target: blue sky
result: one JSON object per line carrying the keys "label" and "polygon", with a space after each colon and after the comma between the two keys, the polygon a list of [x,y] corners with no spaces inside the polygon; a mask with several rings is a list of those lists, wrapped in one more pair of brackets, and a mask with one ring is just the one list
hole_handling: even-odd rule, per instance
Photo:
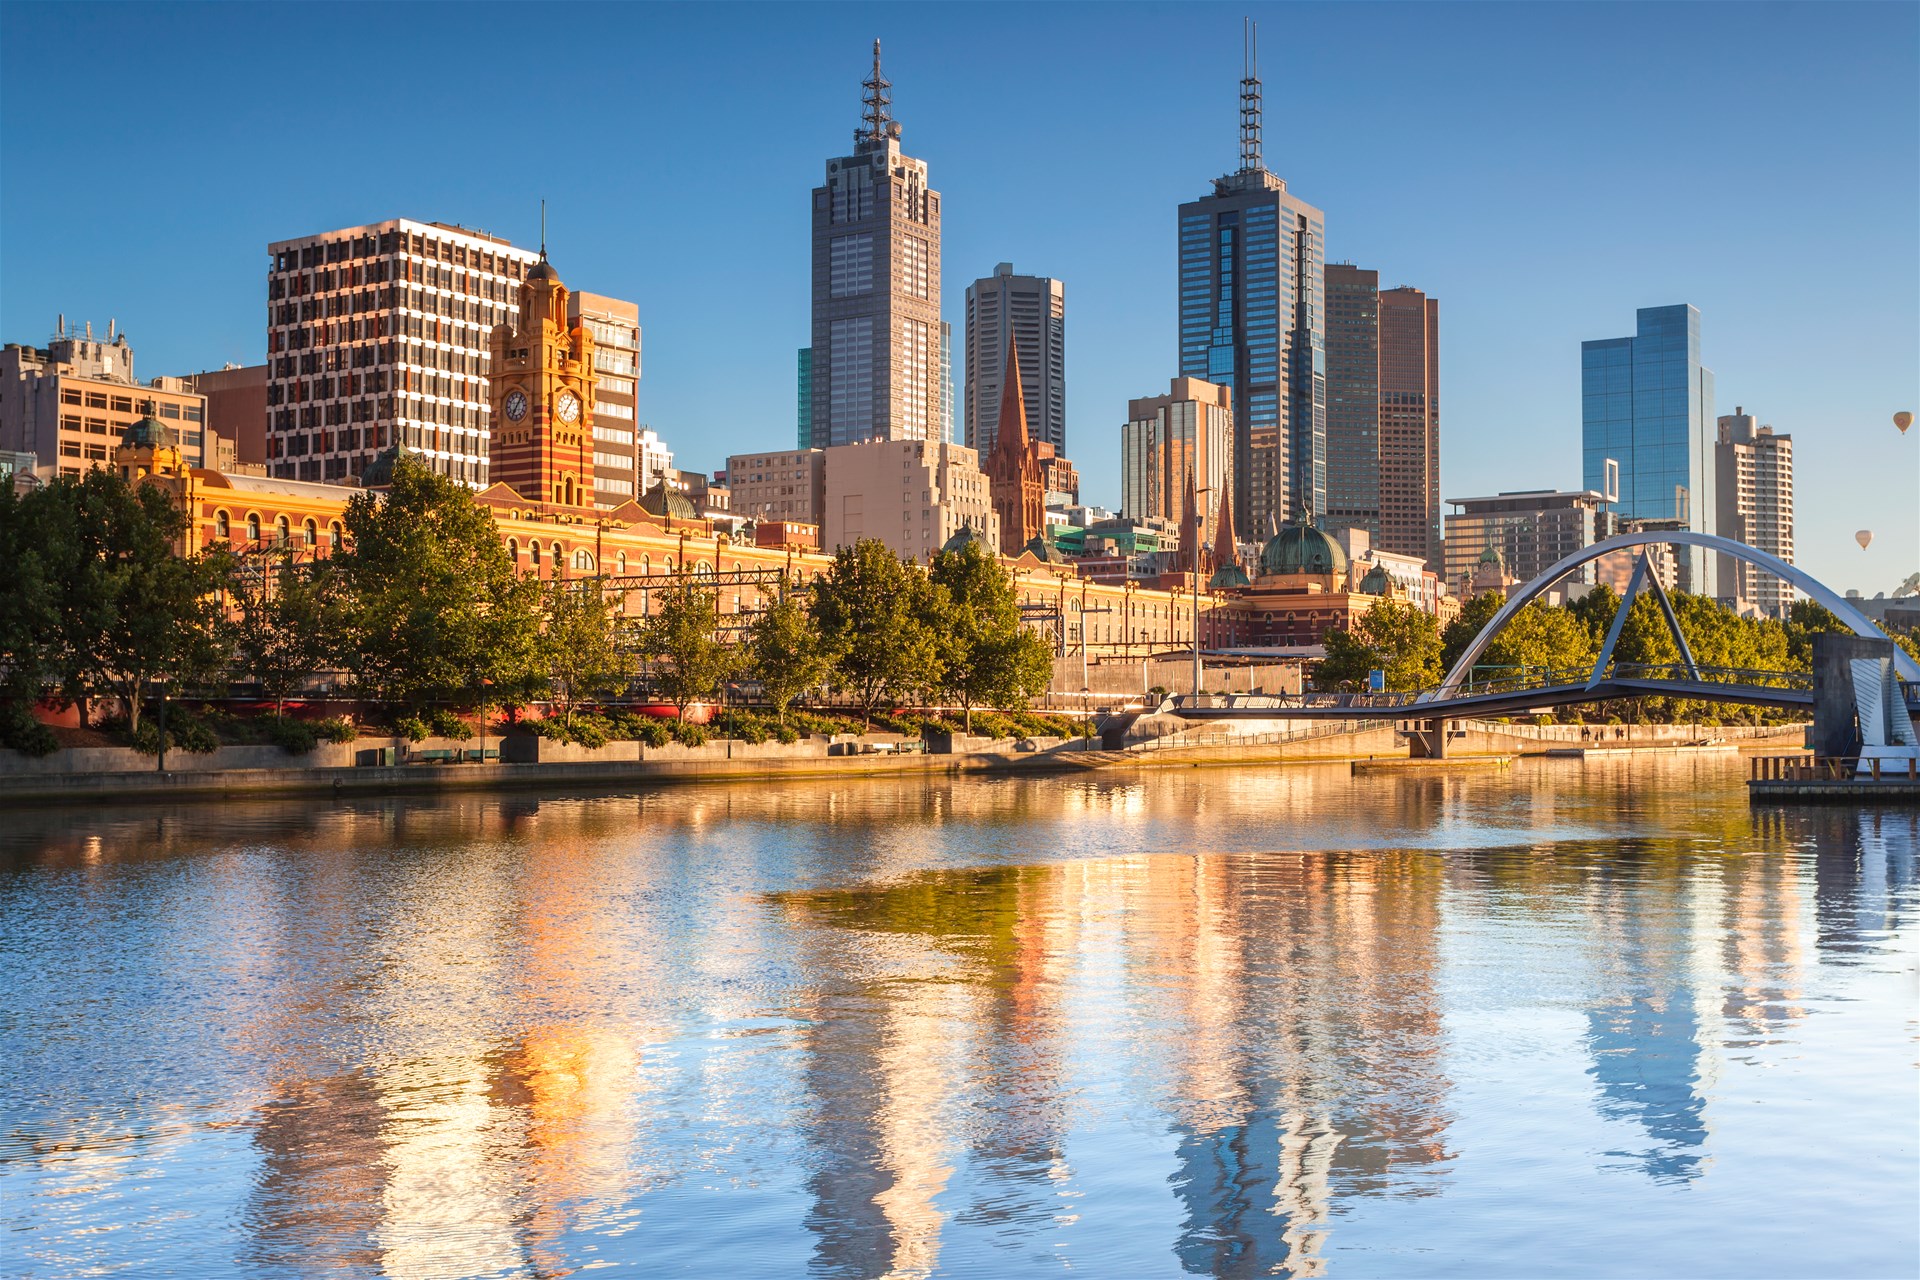
{"label": "blue sky", "polygon": [[1890,414],[1920,407],[1920,5],[1575,4],[602,6],[7,5],[0,53],[0,340],[44,343],[58,313],[128,330],[142,377],[263,358],[267,242],[396,215],[462,223],[533,245],[546,196],[553,258],[569,285],[638,301],[645,328],[641,415],[696,469],[794,436],[794,350],[808,341],[808,192],[850,140],[871,39],[882,37],[905,141],[944,196],[944,312],[960,328],[966,283],[1002,261],[1067,282],[1069,447],[1089,500],[1118,505],[1118,430],[1129,398],[1162,391],[1174,370],[1174,210],[1235,164],[1241,14],[1260,20],[1268,165],[1327,214],[1328,251],[1441,299],[1444,495],[1579,484],[1579,341],[1632,333],[1636,306],[1694,303],[1723,413],[1738,403],[1796,439],[1800,563],[1839,589],[1886,590],[1920,567],[1920,430],[1897,434]]}

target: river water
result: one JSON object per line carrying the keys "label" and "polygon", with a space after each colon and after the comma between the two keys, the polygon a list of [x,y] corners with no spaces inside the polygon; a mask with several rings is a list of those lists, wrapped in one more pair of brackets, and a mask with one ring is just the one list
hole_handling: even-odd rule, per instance
{"label": "river water", "polygon": [[1511,772],[1352,776],[1344,766],[1179,770],[1024,779],[810,781],[557,796],[470,796],[14,811],[0,830],[0,1274],[31,1276],[833,1276],[1911,1276],[1920,1270],[1916,810],[1748,809],[1737,760],[1643,760],[1521,763]]}

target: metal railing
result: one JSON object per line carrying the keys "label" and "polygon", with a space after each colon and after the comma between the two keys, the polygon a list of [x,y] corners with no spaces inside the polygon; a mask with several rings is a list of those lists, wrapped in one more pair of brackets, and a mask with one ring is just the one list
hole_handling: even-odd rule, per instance
{"label": "metal railing", "polygon": [[1822,757],[1800,754],[1787,756],[1754,756],[1750,764],[1750,778],[1755,781],[1920,781],[1920,758],[1897,759],[1852,756]]}
{"label": "metal railing", "polygon": [[1233,747],[1270,745],[1354,734],[1391,727],[1394,721],[1384,719],[1336,722],[1320,722],[1302,728],[1255,734],[1239,735],[1221,731],[1216,725],[1190,729],[1129,745],[1124,750],[1136,753],[1192,747]]}

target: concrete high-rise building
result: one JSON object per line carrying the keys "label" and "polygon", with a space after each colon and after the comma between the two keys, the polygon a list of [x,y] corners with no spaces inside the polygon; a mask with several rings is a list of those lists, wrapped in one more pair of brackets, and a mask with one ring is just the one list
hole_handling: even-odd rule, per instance
{"label": "concrete high-rise building", "polygon": [[1122,516],[1134,520],[1162,520],[1178,526],[1187,520],[1187,497],[1190,492],[1211,490],[1206,499],[1209,512],[1217,508],[1233,478],[1235,433],[1231,388],[1195,378],[1173,378],[1168,395],[1131,400],[1122,440]]}
{"label": "concrete high-rise building", "polygon": [[1379,532],[1381,473],[1380,440],[1380,361],[1378,272],[1348,264],[1329,264],[1325,267],[1326,355],[1327,525],[1362,529],[1377,538]]}
{"label": "concrete high-rise building", "polygon": [[999,521],[994,509],[988,477],[981,471],[975,451],[938,440],[876,440],[828,449],[825,455],[825,498],[822,528],[824,550],[850,546],[862,537],[881,540],[897,554],[925,562],[954,534],[968,527],[990,548],[1000,546]]}
{"label": "concrete high-rise building", "polygon": [[133,353],[125,335],[110,324],[106,338],[96,338],[90,323],[78,331],[68,329],[62,316],[46,349],[11,343],[0,350],[0,452],[33,454],[35,475],[41,482],[108,466],[124,431],[149,414],[175,430],[185,466],[217,468],[231,460],[231,442],[223,459],[218,437],[206,425],[206,399],[180,378],[162,377],[143,385],[135,381]]}
{"label": "concrete high-rise building", "polygon": [[584,326],[591,335],[595,393],[593,430],[595,506],[611,508],[644,494],[649,476],[640,466],[636,438],[637,384],[640,375],[641,335],[637,304],[586,292],[572,292],[568,300],[569,327]]}
{"label": "concrete high-rise building", "polygon": [[[1733,415],[1719,416],[1715,460],[1717,500],[1714,531],[1790,563],[1794,561],[1794,520],[1792,436],[1776,433],[1737,406]],[[1793,587],[1772,575],[1731,556],[1718,556],[1718,594],[1738,611],[1753,610],[1768,616],[1783,618],[1793,601]]]}
{"label": "concrete high-rise building", "polygon": [[477,488],[488,483],[492,421],[487,388],[489,339],[495,325],[518,322],[519,286],[540,256],[482,232],[445,224],[396,219],[271,243],[268,279],[267,466],[277,478],[340,482],[361,473],[377,451],[401,443],[442,474]]}
{"label": "concrete high-rise building", "polygon": [[728,456],[726,473],[732,496],[732,511],[748,520],[820,525],[825,503],[825,452],[811,449]]}
{"label": "concrete high-rise building", "polygon": [[1057,454],[1065,454],[1064,284],[1056,279],[1015,274],[1011,263],[999,263],[993,275],[975,281],[966,291],[965,342],[965,443],[985,457],[993,448],[1009,347],[1017,354],[1030,438],[1052,444]]}
{"label": "concrete high-rise building", "polygon": [[674,464],[674,454],[654,429],[643,424],[636,424],[635,460],[636,486],[642,495],[665,482],[672,488],[672,477],[678,473]]}
{"label": "concrete high-rise building", "polygon": [[1235,514],[1249,529],[1295,520],[1303,508],[1320,517],[1327,511],[1323,212],[1299,199],[1263,164],[1261,91],[1250,38],[1242,87],[1240,169],[1215,181],[1213,194],[1179,208],[1179,369],[1182,374],[1231,387],[1235,424]]}
{"label": "concrete high-rise building", "polygon": [[1389,553],[1421,558],[1438,568],[1441,552],[1438,302],[1416,288],[1402,286],[1379,293],[1379,394],[1380,526],[1373,543]]}
{"label": "concrete high-rise building", "polygon": [[[1617,532],[1600,491],[1509,491],[1492,496],[1447,500],[1447,504],[1459,509],[1445,516],[1445,557],[1443,578],[1450,590],[1464,598],[1472,593],[1469,585],[1488,550],[1496,552],[1506,573],[1524,584],[1558,561]],[[1596,582],[1591,562],[1574,571],[1570,580]]]}
{"label": "concrete high-rise building", "polygon": [[[1677,521],[1682,529],[1708,532],[1718,506],[1714,490],[1714,377],[1700,359],[1700,312],[1688,304],[1638,309],[1636,336],[1582,342],[1583,486],[1604,492],[1606,460],[1618,461],[1619,500],[1616,510],[1623,519]],[[1679,589],[1713,595],[1713,556],[1681,555]]]}
{"label": "concrete high-rise building", "polygon": [[230,365],[226,368],[187,375],[181,378],[186,387],[206,397],[207,428],[233,443],[237,463],[264,467],[267,458],[266,447],[268,365],[250,366]]}
{"label": "concrete high-rise building", "polygon": [[869,439],[939,439],[942,433],[940,195],[928,186],[927,164],[902,153],[900,124],[891,118],[891,85],[881,74],[879,41],[875,41],[873,71],[865,83],[863,127],[856,131],[853,154],[828,160],[825,184],[812,192],[811,444],[815,447],[839,446]]}
{"label": "concrete high-rise building", "polygon": [[955,397],[953,373],[953,332],[951,324],[943,321],[940,327],[940,417],[941,425],[939,437],[943,442],[953,443],[955,420]]}

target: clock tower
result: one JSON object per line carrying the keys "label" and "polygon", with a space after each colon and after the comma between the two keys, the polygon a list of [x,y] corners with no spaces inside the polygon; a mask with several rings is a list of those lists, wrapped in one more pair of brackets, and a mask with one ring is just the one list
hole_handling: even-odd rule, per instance
{"label": "clock tower", "polygon": [[540,261],[529,271],[520,289],[518,328],[504,322],[491,335],[490,394],[491,413],[490,480],[508,485],[531,504],[545,511],[594,510],[593,445],[594,374],[592,337],[583,325],[567,328],[569,292],[549,263],[543,243]]}

